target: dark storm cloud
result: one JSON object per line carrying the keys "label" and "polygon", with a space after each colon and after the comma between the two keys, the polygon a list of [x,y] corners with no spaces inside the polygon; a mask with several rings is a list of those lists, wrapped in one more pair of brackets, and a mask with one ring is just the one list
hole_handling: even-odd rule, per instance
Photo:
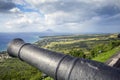
{"label": "dark storm cloud", "polygon": [[120,8],[116,6],[108,5],[104,7],[102,7],[96,10],[97,14],[101,15],[112,16],[113,16],[120,13]]}
{"label": "dark storm cloud", "polygon": [[8,1],[0,0],[0,10],[1,14],[3,12],[9,12],[9,10],[15,7],[16,7],[16,5],[10,1]]}

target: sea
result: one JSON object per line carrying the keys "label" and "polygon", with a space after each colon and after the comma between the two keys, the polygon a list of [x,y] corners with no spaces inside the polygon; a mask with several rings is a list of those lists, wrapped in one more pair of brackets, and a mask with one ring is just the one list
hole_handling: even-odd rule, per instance
{"label": "sea", "polygon": [[67,33],[61,33],[47,32],[42,32],[44,33],[40,32],[28,32],[30,33],[26,32],[28,33],[22,32],[20,33],[0,33],[0,52],[5,51],[7,50],[7,46],[9,42],[16,38],[20,38],[24,40],[25,42],[29,43],[33,43],[39,40],[41,40],[46,36],[53,36],[66,35],[71,35]]}
{"label": "sea", "polygon": [[20,38],[24,40],[26,42],[33,43],[39,40],[41,40],[40,36],[42,35],[39,33],[0,33],[0,52],[5,51],[7,50],[7,46],[10,41],[16,38]]}

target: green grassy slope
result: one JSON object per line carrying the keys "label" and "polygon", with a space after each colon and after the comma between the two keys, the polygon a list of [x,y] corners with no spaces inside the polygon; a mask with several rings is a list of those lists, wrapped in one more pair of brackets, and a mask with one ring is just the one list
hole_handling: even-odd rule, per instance
{"label": "green grassy slope", "polygon": [[0,80],[53,80],[51,78],[47,77],[48,78],[43,78],[42,73],[37,69],[24,62],[21,61],[15,58],[10,58],[12,59],[6,59],[5,61],[1,62],[0,63]]}
{"label": "green grassy slope", "polygon": [[[120,51],[120,45],[119,47],[120,41],[120,40],[116,38],[116,34],[95,34],[93,35],[78,35],[64,36],[46,37],[44,40],[36,42],[35,44],[39,47],[45,48],[51,50],[58,52],[60,52],[74,56],[78,57],[82,57],[81,56],[86,58],[102,62],[104,62],[110,58],[113,55],[117,52]],[[43,73],[41,72],[37,69],[31,66],[26,63],[14,58],[9,58],[11,59],[5,59],[4,61],[0,61],[0,80],[53,80],[52,78],[48,77],[43,78]],[[110,42],[114,43],[110,45]],[[116,47],[113,47],[114,46]],[[94,53],[96,54],[93,54]]]}
{"label": "green grassy slope", "polygon": [[39,74],[38,78],[39,77],[40,78],[41,77],[41,73],[36,69],[25,63],[17,59],[11,58],[12,59],[7,59],[3,62],[0,63],[0,80],[30,80],[30,79],[35,77],[35,76]]}
{"label": "green grassy slope", "polygon": [[117,34],[95,34],[91,35],[78,35],[64,36],[46,37],[44,40],[36,42],[36,44],[40,47],[55,51],[60,52],[67,54],[68,54],[72,55],[70,54],[72,51],[73,56],[80,52],[84,52],[83,55],[84,53],[83,57],[84,56],[89,59],[90,59],[97,56],[98,54],[99,56],[99,52],[101,53],[109,51],[115,47],[118,46],[118,45],[120,42],[119,38],[118,40],[117,38]]}
{"label": "green grassy slope", "polygon": [[93,60],[101,62],[106,62],[109,58],[110,60],[110,56],[111,57],[115,54],[120,51],[120,46],[117,47],[111,50],[100,54],[96,57],[93,58],[92,60]]}

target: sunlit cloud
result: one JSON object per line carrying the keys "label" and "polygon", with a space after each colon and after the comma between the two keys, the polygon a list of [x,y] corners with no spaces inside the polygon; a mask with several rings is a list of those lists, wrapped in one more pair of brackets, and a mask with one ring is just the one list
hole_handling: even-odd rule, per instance
{"label": "sunlit cloud", "polygon": [[39,32],[44,31],[48,29],[50,29],[57,32],[71,32],[75,33],[88,32],[119,32],[120,26],[119,28],[120,22],[119,24],[120,18],[120,0],[77,0],[1,0],[0,3],[3,6],[0,6],[0,17],[1,15],[0,21],[1,21],[0,25],[4,27],[0,27],[0,31],[2,32],[3,30],[7,32],[7,31],[12,32],[18,32],[22,31],[27,32]]}

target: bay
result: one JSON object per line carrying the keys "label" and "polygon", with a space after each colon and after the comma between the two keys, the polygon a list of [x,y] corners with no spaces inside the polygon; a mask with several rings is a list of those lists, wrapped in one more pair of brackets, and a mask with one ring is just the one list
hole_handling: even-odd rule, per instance
{"label": "bay", "polygon": [[10,41],[16,38],[20,38],[24,40],[26,42],[33,43],[41,39],[39,36],[42,34],[38,33],[0,33],[0,53],[2,51],[6,51],[7,50],[7,46]]}

